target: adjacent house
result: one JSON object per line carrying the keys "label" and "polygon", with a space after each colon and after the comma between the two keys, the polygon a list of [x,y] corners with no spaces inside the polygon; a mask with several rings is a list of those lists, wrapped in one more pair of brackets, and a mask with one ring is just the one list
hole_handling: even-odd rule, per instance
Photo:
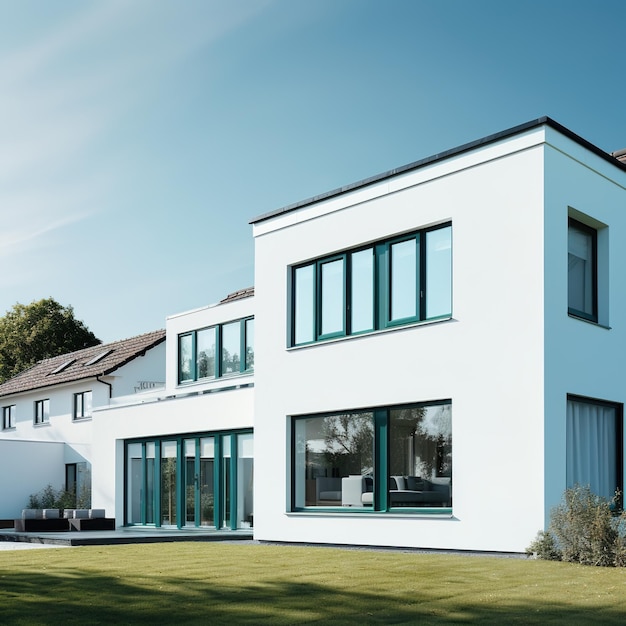
{"label": "adjacent house", "polygon": [[[624,389],[620,365],[626,342],[626,239],[626,167],[622,151],[609,155],[547,117],[528,123],[252,219],[255,248],[255,288],[235,292],[216,305],[169,317],[157,343],[148,349],[164,366],[164,386],[144,390],[160,377],[136,358],[137,369],[117,394],[113,376],[123,366],[65,379],[75,369],[92,367],[74,355],[51,360],[30,385],[31,370],[0,386],[5,422],[0,447],[43,445],[54,460],[36,461],[72,481],[72,463],[90,466],[93,503],[122,525],[175,528],[253,529],[258,540],[516,552],[524,551],[568,486],[584,483],[608,498],[624,487]],[[23,452],[14,452],[7,467],[28,465]]]}
{"label": "adjacent house", "polygon": [[30,368],[0,385],[0,405],[2,412],[2,429],[0,433],[0,471],[4,477],[0,501],[0,519],[16,518],[27,504],[29,495],[37,493],[50,484],[57,490],[63,487],[80,495],[91,491],[91,481],[93,442],[92,424],[94,407],[108,405],[119,397],[165,386],[165,331],[161,330],[124,340],[79,350],[68,354],[42,360]]}

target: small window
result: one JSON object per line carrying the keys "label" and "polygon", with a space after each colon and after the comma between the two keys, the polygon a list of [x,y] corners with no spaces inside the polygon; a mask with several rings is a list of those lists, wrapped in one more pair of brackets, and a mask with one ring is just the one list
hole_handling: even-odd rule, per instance
{"label": "small window", "polygon": [[77,420],[92,417],[92,391],[86,391],[74,394],[73,420]]}
{"label": "small window", "polygon": [[9,406],[3,407],[3,430],[15,429],[16,409],[16,405],[11,405]]}
{"label": "small window", "polygon": [[34,424],[38,425],[42,424],[49,423],[50,402],[49,399],[35,401],[34,406]]}
{"label": "small window", "polygon": [[596,322],[598,321],[597,302],[597,230],[570,218],[568,229],[568,311],[572,315]]}

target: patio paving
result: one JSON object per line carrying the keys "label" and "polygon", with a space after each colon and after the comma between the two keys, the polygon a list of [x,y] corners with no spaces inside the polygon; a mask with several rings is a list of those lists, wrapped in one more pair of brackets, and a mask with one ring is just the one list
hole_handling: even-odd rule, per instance
{"label": "patio paving", "polygon": [[252,540],[253,536],[252,530],[235,530],[173,529],[145,528],[128,527],[109,531],[92,531],[42,532],[17,532],[13,529],[0,529],[0,542],[24,543],[54,546],[75,546],[170,542],[191,541],[231,541]]}

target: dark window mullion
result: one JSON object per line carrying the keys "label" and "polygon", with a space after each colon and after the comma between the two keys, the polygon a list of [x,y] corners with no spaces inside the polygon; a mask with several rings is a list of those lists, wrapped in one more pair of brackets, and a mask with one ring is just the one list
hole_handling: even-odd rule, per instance
{"label": "dark window mullion", "polygon": [[243,374],[246,370],[246,320],[242,319],[240,322],[240,353],[239,351],[240,359],[239,372]]}
{"label": "dark window mullion", "polygon": [[426,269],[426,236],[422,237],[420,232],[416,236],[416,244],[417,248],[416,261],[417,265],[416,272],[417,285],[416,286],[418,319],[422,320],[426,319],[426,300],[427,296]]}
{"label": "dark window mullion", "polygon": [[375,329],[382,329],[390,318],[391,305],[390,268],[389,258],[390,254],[389,246],[384,244],[375,245],[375,286],[374,290],[376,303],[375,308]]}
{"label": "dark window mullion", "polygon": [[374,411],[374,505],[373,507],[375,511],[386,511],[388,508],[388,479],[388,411],[379,409]]}
{"label": "dark window mullion", "polygon": [[215,326],[215,378],[220,378],[222,375],[222,326],[223,325],[219,324]]}

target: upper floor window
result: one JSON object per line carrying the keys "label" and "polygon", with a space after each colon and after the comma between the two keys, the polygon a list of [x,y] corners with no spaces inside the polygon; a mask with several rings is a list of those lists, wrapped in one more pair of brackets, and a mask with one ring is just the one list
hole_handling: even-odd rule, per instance
{"label": "upper floor window", "polygon": [[76,420],[91,417],[92,413],[92,391],[86,391],[74,394],[73,413],[73,419]]}
{"label": "upper floor window", "polygon": [[34,424],[41,424],[48,423],[49,421],[50,402],[49,399],[35,401],[34,406]]}
{"label": "upper floor window", "polygon": [[452,308],[452,227],[447,224],[333,255],[293,268],[292,275],[291,345],[299,345],[331,338],[364,333],[384,328],[426,320],[450,317]]}
{"label": "upper floor window", "polygon": [[568,232],[568,310],[570,314],[596,322],[598,321],[597,300],[597,230],[569,217]]}
{"label": "upper floor window", "polygon": [[11,405],[9,406],[3,407],[3,419],[2,426],[4,430],[12,429],[15,428],[16,414],[16,405]]}
{"label": "upper floor window", "polygon": [[213,378],[250,372],[254,370],[254,318],[246,318],[179,335],[179,346],[178,379],[180,383]]}

